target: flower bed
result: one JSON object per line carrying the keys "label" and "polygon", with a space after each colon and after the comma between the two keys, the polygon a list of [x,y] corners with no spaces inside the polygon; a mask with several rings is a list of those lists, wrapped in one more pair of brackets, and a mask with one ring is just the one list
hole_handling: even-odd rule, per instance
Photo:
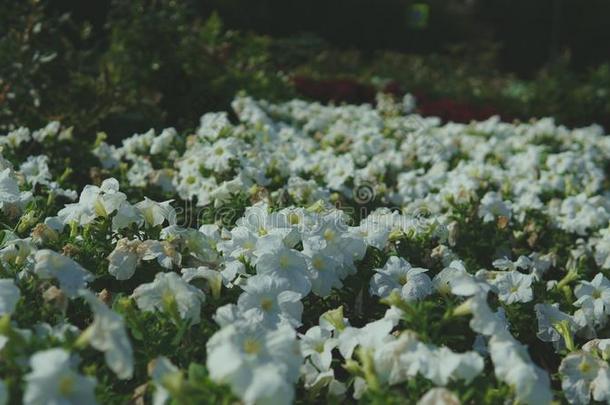
{"label": "flower bed", "polygon": [[[0,298],[0,400],[30,404],[63,403],[230,403],[240,398],[245,403],[339,402],[440,404],[516,402],[541,405],[556,400],[581,403],[610,401],[610,328],[610,205],[607,172],[610,161],[610,141],[598,126],[569,130],[546,119],[520,124],[505,124],[494,118],[469,124],[441,124],[439,119],[411,114],[412,101],[379,96],[377,105],[326,106],[296,100],[279,105],[238,96],[232,105],[239,122],[232,123],[226,113],[206,113],[194,133],[180,133],[173,128],[134,135],[115,147],[101,133],[92,146],[72,138],[71,129],[54,122],[34,132],[21,128],[2,136],[1,189],[2,226]],[[93,184],[82,184],[88,172]]]}

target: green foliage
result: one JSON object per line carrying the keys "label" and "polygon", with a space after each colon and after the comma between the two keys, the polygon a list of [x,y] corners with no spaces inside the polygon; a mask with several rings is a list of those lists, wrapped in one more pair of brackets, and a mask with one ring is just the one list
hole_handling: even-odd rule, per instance
{"label": "green foliage", "polygon": [[235,93],[243,89],[254,96],[275,99],[292,95],[285,78],[277,72],[270,59],[271,38],[226,31],[216,13],[205,21],[185,3],[165,0],[152,2],[141,0],[130,2],[116,1],[112,3],[105,28],[97,38],[91,38],[91,26],[86,23],[78,25],[67,15],[56,16],[46,2],[31,1],[0,6],[1,26],[5,29],[0,38],[0,127],[28,126],[38,127],[51,120],[57,119],[75,127],[75,134],[92,139],[97,131],[106,130],[115,136],[114,141],[151,127],[178,126],[185,128],[194,126],[202,112],[227,109]]}
{"label": "green foliage", "polygon": [[379,51],[371,54],[353,50],[337,50],[314,35],[307,34],[285,39],[227,30],[217,13],[203,19],[201,11],[188,2],[134,0],[112,2],[103,28],[94,29],[89,22],[77,22],[67,14],[60,14],[46,1],[29,0],[22,2],[6,2],[0,5],[0,130],[20,126],[40,127],[52,119],[74,127],[76,136],[92,139],[97,131],[104,130],[113,135],[113,143],[137,131],[168,126],[193,128],[202,112],[227,109],[235,93],[243,89],[250,95],[274,101],[296,96],[288,77],[297,75],[325,78],[350,78],[382,88],[390,79],[398,82],[404,90],[423,94],[432,98],[446,98],[476,106],[491,106],[507,119],[537,116],[554,116],[559,122],[571,125],[582,125],[597,121],[608,126],[603,117],[610,116],[610,65],[602,65],[582,73],[573,72],[568,55],[558,60],[553,66],[543,69],[531,81],[498,71],[498,44],[484,41],[452,46],[443,54],[412,55],[391,51]]}

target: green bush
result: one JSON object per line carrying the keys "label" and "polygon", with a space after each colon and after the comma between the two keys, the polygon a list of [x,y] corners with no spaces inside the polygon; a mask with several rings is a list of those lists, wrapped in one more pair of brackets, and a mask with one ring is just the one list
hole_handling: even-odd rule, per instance
{"label": "green bush", "polygon": [[292,95],[286,79],[276,71],[270,58],[271,38],[261,36],[247,35],[225,30],[216,14],[205,21],[185,3],[164,0],[153,2],[138,0],[130,2],[116,1],[112,3],[105,27],[99,38],[90,41],[91,26],[87,22],[76,24],[66,15],[55,16],[44,3],[32,1],[14,6],[4,5],[1,13],[3,32],[0,41],[0,62],[2,66],[0,88],[0,125],[6,127],[19,125],[40,126],[49,120],[58,119],[65,124],[74,126],[76,133],[93,138],[96,132],[103,129],[122,137],[153,127],[171,126],[192,127],[203,112],[226,109],[236,93],[242,89],[255,96],[275,99]]}

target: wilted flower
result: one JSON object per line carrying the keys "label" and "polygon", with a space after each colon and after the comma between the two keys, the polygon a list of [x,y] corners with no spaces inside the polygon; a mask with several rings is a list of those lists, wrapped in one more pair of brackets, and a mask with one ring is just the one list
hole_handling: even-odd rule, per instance
{"label": "wilted flower", "polygon": [[130,240],[126,238],[121,238],[117,243],[115,248],[108,257],[109,265],[108,272],[118,280],[126,280],[132,277],[135,272],[137,264],[140,260],[140,254],[139,249],[141,245],[141,241],[137,240]]}

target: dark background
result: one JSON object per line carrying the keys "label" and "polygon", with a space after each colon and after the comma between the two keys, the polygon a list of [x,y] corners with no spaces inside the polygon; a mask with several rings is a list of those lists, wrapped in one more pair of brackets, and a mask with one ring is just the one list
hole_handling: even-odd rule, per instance
{"label": "dark background", "polygon": [[[397,0],[191,0],[186,2],[204,18],[216,10],[228,28],[249,31],[279,37],[286,37],[310,32],[324,39],[334,46],[369,51],[385,49],[414,53],[444,52],[453,43],[475,43],[483,39],[500,44],[500,68],[524,76],[531,74],[566,52],[570,52],[572,68],[579,70],[610,60],[610,2],[605,0],[480,0],[462,1],[440,0],[419,1]],[[68,11],[78,20],[88,20],[100,35],[110,6],[110,0],[56,0],[50,3],[57,10]],[[427,4],[430,10],[427,27],[422,30],[409,27],[409,7],[413,4]]]}
{"label": "dark background", "polygon": [[[93,138],[100,130],[108,133],[112,141],[153,128],[173,126],[183,129],[195,127],[201,114],[211,111],[231,111],[231,102],[239,92],[277,102],[298,98],[325,103],[374,103],[378,91],[401,97],[407,92],[415,95],[418,114],[439,117],[444,121],[468,122],[498,115],[506,122],[552,116],[557,122],[572,127],[596,123],[610,129],[610,0],[181,0],[0,0],[0,131],[23,126],[38,128],[55,119],[74,128],[80,137]],[[427,19],[417,19],[415,11],[427,9]]]}

